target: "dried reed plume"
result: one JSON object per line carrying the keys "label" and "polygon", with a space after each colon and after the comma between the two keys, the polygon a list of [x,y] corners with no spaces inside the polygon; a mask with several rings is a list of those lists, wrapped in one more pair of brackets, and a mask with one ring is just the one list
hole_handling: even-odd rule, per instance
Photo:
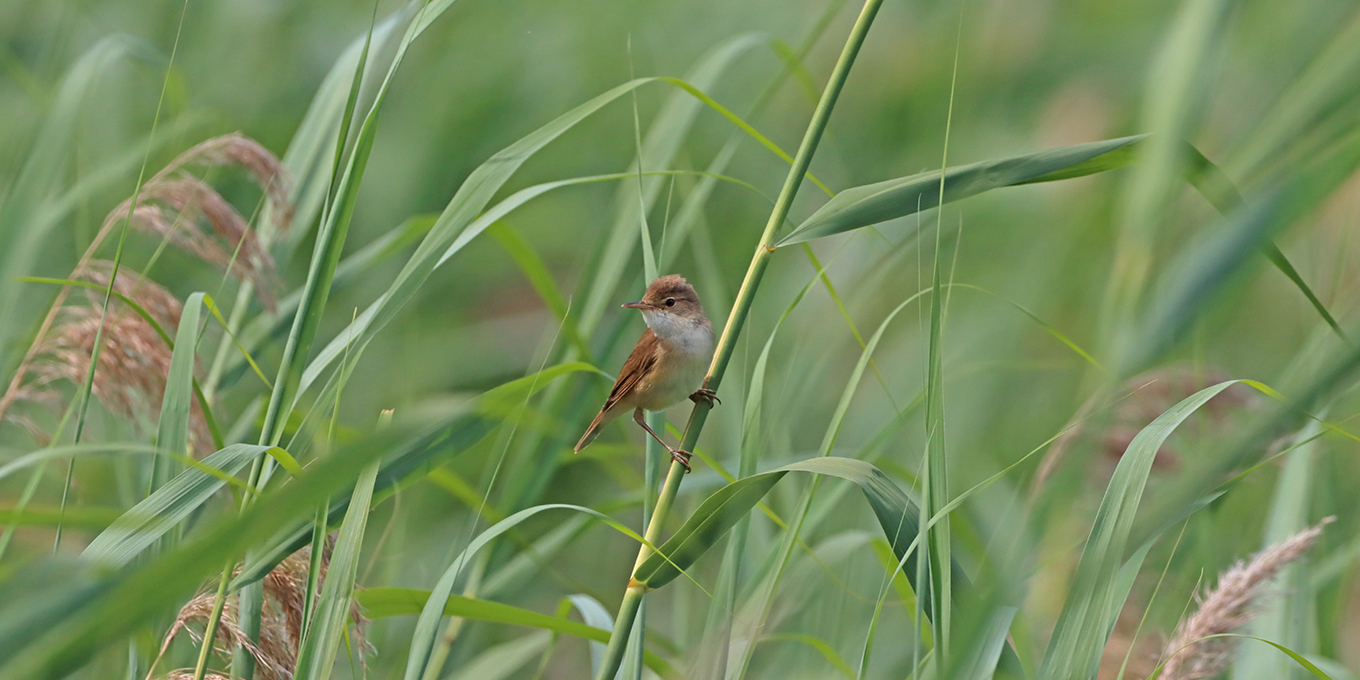
{"label": "dried reed plume", "polygon": [[[265,597],[258,644],[254,643],[240,630],[236,599],[228,599],[216,633],[215,648],[220,654],[229,655],[239,646],[256,658],[258,676],[263,680],[286,680],[292,677],[301,640],[308,567],[311,553],[310,547],[305,547],[284,560],[263,579]],[[204,591],[186,603],[165,636],[161,649],[162,656],[179,631],[187,631],[195,642],[202,643],[202,634],[190,627],[190,623],[205,623],[213,610],[215,592]],[[362,615],[356,601],[351,606],[351,619],[354,624],[356,644],[362,658],[368,648],[365,632],[367,621]],[[322,559],[317,597],[328,569],[331,544],[328,540]]]}
{"label": "dried reed plume", "polygon": [[[150,323],[116,298],[112,298],[109,313],[102,314],[102,296],[91,292],[85,305],[70,305],[63,307],[57,317],[56,332],[35,347],[31,360],[31,379],[16,390],[16,399],[57,406],[61,397],[57,383],[83,384],[102,316],[104,327],[98,368],[95,372],[91,391],[109,410],[133,423],[154,421],[159,411],[172,356],[170,348]],[[114,290],[134,300],[164,329],[175,329],[183,307],[175,297],[159,285],[129,272],[118,276]],[[194,399],[191,413],[190,435],[196,449],[210,451],[213,442],[200,404]],[[113,265],[107,262],[93,260],[75,273],[75,278],[107,287]]]}
{"label": "dried reed plume", "polygon": [[[109,213],[96,239],[96,244],[131,213],[130,228],[152,234],[243,281],[250,281],[265,306],[273,308],[274,263],[258,236],[235,208],[206,183],[183,170],[188,165],[223,166],[240,166],[251,174],[274,207],[275,229],[286,230],[293,214],[288,199],[288,175],[280,161],[256,142],[236,133],[204,141],[180,155],[143,185],[134,211],[131,197]],[[199,228],[205,222],[212,234]],[[213,235],[225,240],[225,245]]]}
{"label": "dried reed plume", "polygon": [[[180,669],[172,671],[165,675],[161,676],[161,680],[192,680],[195,676],[193,669]],[[203,676],[203,680],[233,680],[225,676],[214,673],[207,673]]]}
{"label": "dried reed plume", "polygon": [[[246,170],[261,188],[270,204],[274,233],[286,230],[294,212],[289,197],[291,180],[280,160],[259,144],[237,132],[207,140],[184,152],[142,185],[135,211],[130,198],[111,211],[70,277],[107,285],[112,267],[94,260],[94,255],[110,234],[131,212],[128,227],[153,235],[244,282],[248,282],[266,307],[273,310],[274,264],[264,241],[238,211],[209,185],[185,171],[189,166],[235,166]],[[101,311],[102,296],[91,296],[88,306],[74,309],[66,304],[70,286],[61,289],[0,401],[0,418],[31,428],[32,421],[23,415],[6,416],[9,408],[15,400],[53,397],[48,387],[53,379],[77,375],[75,382],[82,385]],[[125,415],[137,412],[128,405],[133,401],[151,401],[158,406],[163,389],[164,370],[152,381],[149,370],[168,368],[168,351],[144,322],[120,311],[115,319],[106,321],[104,345],[95,379],[95,394],[115,412]],[[120,268],[116,290],[143,305],[166,328],[177,325],[180,304],[165,290]],[[59,361],[29,383],[30,371],[44,354]],[[110,360],[109,368],[121,368],[125,373],[99,376],[106,368],[106,356],[116,349],[132,352]],[[135,379],[115,390],[116,383],[130,376]],[[48,337],[60,320],[55,337]]]}
{"label": "dried reed plume", "polygon": [[1302,556],[1314,543],[1324,527],[1336,518],[1328,516],[1318,524],[1260,552],[1248,563],[1239,562],[1221,576],[1215,589],[1199,599],[1200,607],[1192,616],[1181,623],[1165,649],[1164,656],[1168,658],[1160,677],[1164,680],[1194,680],[1212,677],[1227,669],[1232,647],[1229,638],[1203,638],[1227,633],[1247,623],[1255,614],[1254,605],[1259,598],[1261,588],[1285,566]]}

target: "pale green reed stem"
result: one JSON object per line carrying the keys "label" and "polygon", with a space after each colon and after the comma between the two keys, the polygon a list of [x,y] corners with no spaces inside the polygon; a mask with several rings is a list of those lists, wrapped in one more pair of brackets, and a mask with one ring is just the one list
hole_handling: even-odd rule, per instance
{"label": "pale green reed stem", "polygon": [[[756,291],[774,250],[774,236],[786,218],[850,70],[883,0],[867,0],[850,34],[815,110],[768,221],[735,301],[727,323],[719,340],[711,366],[704,384],[711,389],[717,390],[734,350],[737,339],[751,307]],[[607,651],[596,680],[612,680],[621,664],[625,647],[646,590],[646,584],[630,579],[617,615]],[[663,520],[670,510],[684,473],[684,467],[673,461],[644,536],[649,544],[657,544]],[[696,442],[711,407],[701,402],[694,406],[680,449],[691,450]],[[645,544],[640,548],[634,569],[651,555],[651,550]]]}

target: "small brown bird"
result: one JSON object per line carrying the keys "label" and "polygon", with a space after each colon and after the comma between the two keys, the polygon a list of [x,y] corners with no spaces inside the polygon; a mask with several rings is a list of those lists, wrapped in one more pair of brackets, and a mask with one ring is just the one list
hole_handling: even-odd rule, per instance
{"label": "small brown bird", "polygon": [[640,310],[648,327],[625,362],[605,403],[576,446],[574,451],[579,452],[591,443],[606,425],[631,409],[635,421],[670,452],[671,456],[689,471],[690,453],[669,446],[644,422],[643,411],[661,411],[685,399],[712,404],[717,400],[714,392],[702,386],[714,352],[714,333],[694,289],[683,277],[673,274],[660,277],[651,282],[641,301],[625,303],[622,307]]}

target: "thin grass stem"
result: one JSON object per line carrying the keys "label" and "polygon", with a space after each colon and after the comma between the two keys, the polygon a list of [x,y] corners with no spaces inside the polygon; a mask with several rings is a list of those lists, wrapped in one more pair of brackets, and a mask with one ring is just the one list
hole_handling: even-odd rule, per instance
{"label": "thin grass stem", "polygon": [[[724,374],[764,273],[775,250],[772,245],[775,235],[787,216],[852,66],[883,0],[867,0],[845,44],[811,119],[766,225],[717,346],[704,386],[716,390]],[[624,649],[645,593],[645,586],[631,579],[616,617],[614,629],[596,680],[612,680],[622,662]],[[684,474],[684,467],[673,460],[645,534],[648,543],[654,544],[677,493]],[[711,407],[701,402],[694,407],[680,448],[686,450],[693,449]],[[640,549],[634,570],[650,556],[651,550],[644,544]]]}

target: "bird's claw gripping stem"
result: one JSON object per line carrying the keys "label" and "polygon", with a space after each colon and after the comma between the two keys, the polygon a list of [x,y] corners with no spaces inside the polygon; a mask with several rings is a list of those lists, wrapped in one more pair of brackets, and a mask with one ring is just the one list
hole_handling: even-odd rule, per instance
{"label": "bird's claw gripping stem", "polygon": [[689,462],[693,454],[682,450],[674,449],[669,449],[671,456],[674,460],[682,465],[687,473],[693,472]]}

